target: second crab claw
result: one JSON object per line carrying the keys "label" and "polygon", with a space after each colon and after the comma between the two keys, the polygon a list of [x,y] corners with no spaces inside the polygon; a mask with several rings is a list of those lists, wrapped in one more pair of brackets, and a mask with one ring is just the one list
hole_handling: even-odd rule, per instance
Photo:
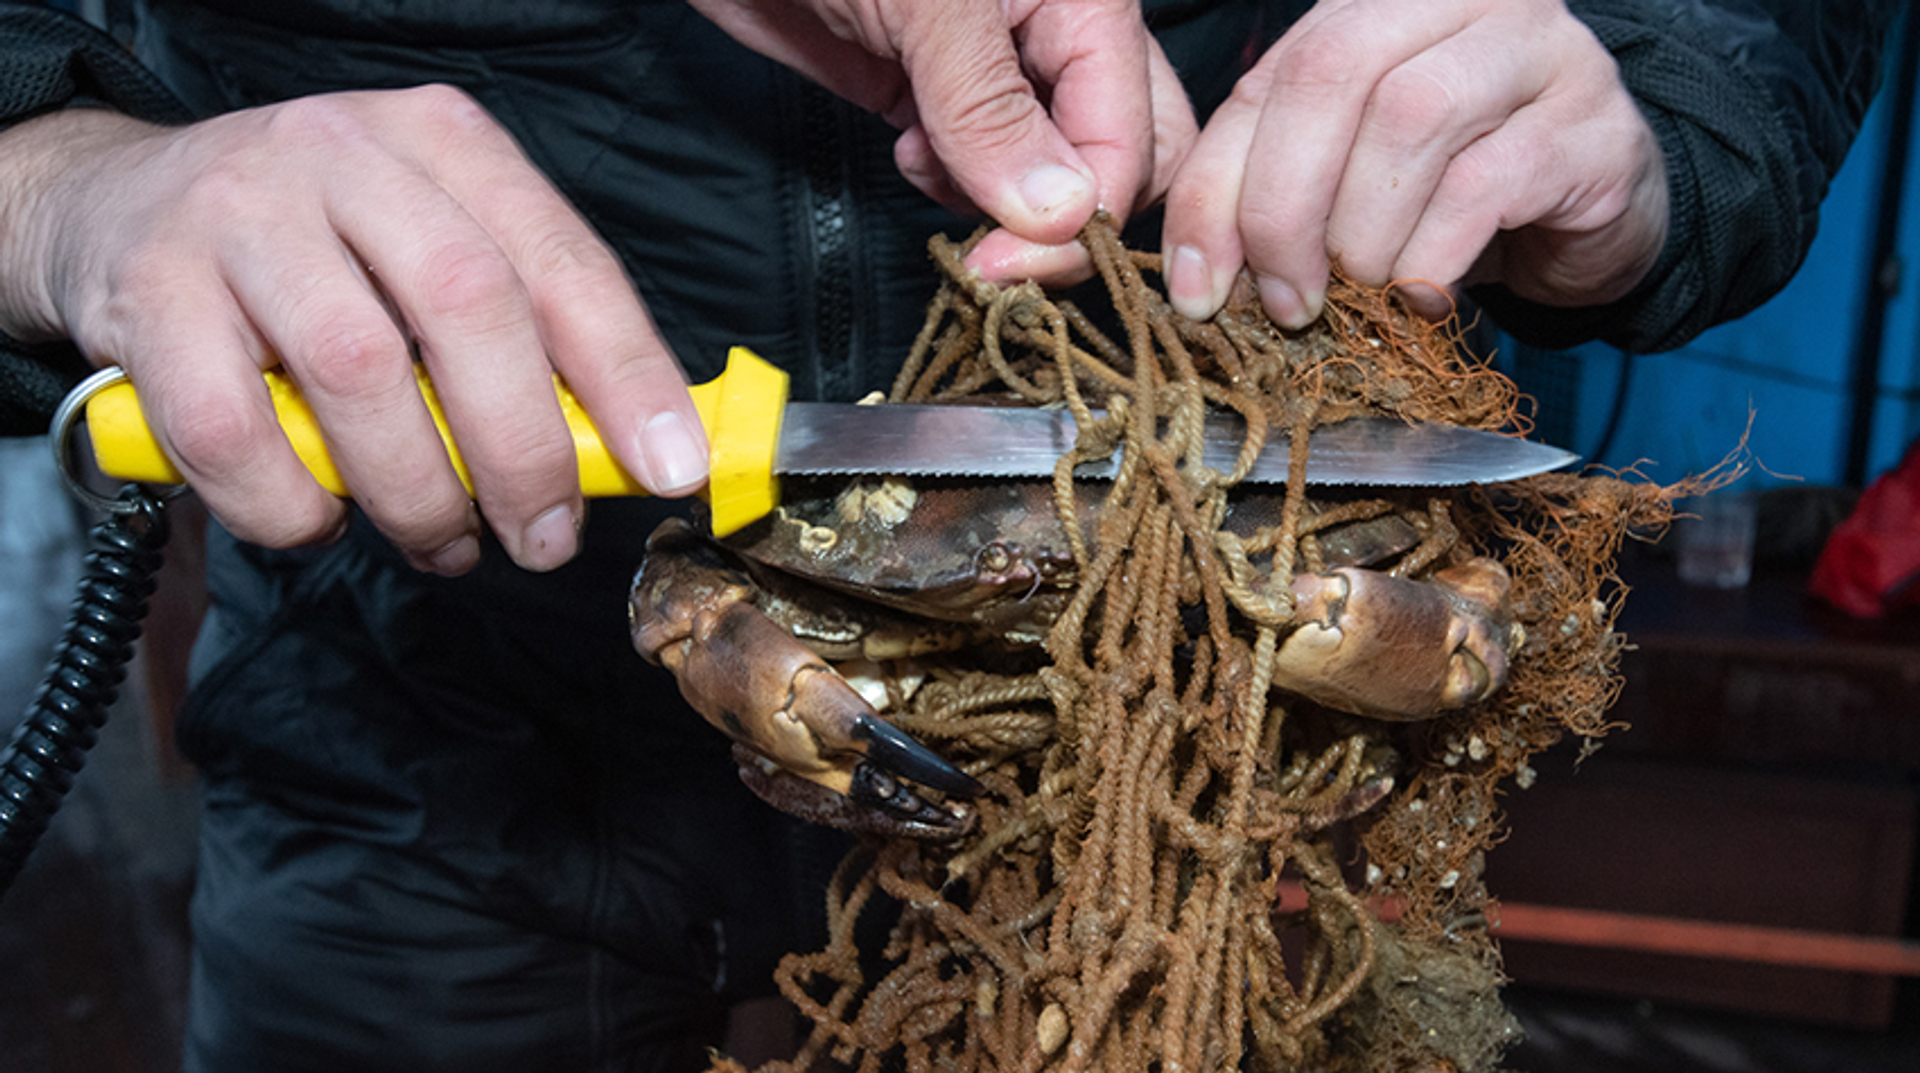
{"label": "second crab claw", "polygon": [[1419,720],[1487,699],[1505,684],[1511,653],[1525,640],[1525,629],[1515,622],[1509,602],[1511,580],[1499,562],[1479,557],[1416,581],[1344,566],[1325,574],[1302,574],[1292,581],[1299,625],[1278,650],[1273,682],[1336,710],[1394,721]]}
{"label": "second crab claw", "polygon": [[956,838],[973,828],[974,811],[962,802],[928,800],[916,786],[953,798],[970,798],[982,792],[978,782],[882,718],[827,664],[753,604],[756,586],[724,553],[684,522],[664,524],[649,540],[646,558],[631,590],[630,616],[634,643],[640,654],[673,672],[686,699],[702,716],[737,742],[745,782],[764,798],[790,812],[839,827],[929,838]]}

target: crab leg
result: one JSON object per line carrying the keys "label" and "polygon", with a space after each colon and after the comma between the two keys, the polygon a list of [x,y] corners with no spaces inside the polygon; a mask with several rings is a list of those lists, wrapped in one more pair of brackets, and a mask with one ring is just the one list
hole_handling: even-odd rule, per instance
{"label": "crab leg", "polygon": [[959,798],[979,794],[979,784],[878,715],[828,664],[753,605],[753,582],[684,522],[669,522],[656,531],[632,591],[630,612],[635,649],[674,674],[684,696],[702,716],[762,762],[742,772],[750,786],[777,805],[815,818],[847,816],[837,797],[881,813],[876,826],[929,837],[958,835],[970,825],[971,811],[959,805],[931,803],[908,785],[909,781]]}

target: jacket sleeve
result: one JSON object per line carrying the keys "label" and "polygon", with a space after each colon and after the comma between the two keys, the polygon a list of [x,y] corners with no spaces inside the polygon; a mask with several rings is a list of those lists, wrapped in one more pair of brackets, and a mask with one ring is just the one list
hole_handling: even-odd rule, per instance
{"label": "jacket sleeve", "polygon": [[[151,122],[185,123],[191,115],[158,80],[111,39],[80,20],[35,5],[0,3],[0,130],[43,113],[74,106],[111,107]],[[69,343],[25,344],[0,334],[0,436],[33,435],[44,431],[51,412],[65,392],[87,372],[87,363]]]}
{"label": "jacket sleeve", "polygon": [[1821,203],[1861,124],[1881,77],[1881,53],[1901,4],[1896,0],[1570,0],[1569,6],[1613,54],[1625,83],[1658,137],[1667,168],[1671,213],[1670,235],[1655,267],[1634,291],[1610,305],[1567,309],[1528,302],[1498,284],[1474,288],[1470,294],[1505,330],[1536,346],[1567,347],[1596,338],[1639,353],[1673,349],[1714,325],[1742,316],[1775,295],[1798,270],[1814,238]]}

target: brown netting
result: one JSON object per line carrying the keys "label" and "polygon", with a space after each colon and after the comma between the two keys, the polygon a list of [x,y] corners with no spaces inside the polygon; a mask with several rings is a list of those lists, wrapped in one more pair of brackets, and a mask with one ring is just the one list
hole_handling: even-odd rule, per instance
{"label": "brown netting", "polygon": [[[1274,328],[1245,286],[1213,322],[1178,317],[1151,283],[1160,259],[1125,249],[1103,220],[1083,233],[1112,306],[1095,314],[1029,285],[1000,290],[967,275],[963,248],[936,238],[932,253],[945,280],[891,399],[923,402],[1011,390],[1029,403],[1070,406],[1084,434],[1056,471],[1056,499],[1079,566],[1078,590],[1047,636],[1045,666],[1030,673],[954,670],[919,691],[896,722],[964,765],[988,787],[975,835],[955,845],[869,841],[844,862],[831,886],[828,948],[785,959],[778,984],[813,1025],[798,1057],[774,1070],[815,1070],[828,1061],[857,1070],[1492,1070],[1516,1029],[1498,1001],[1499,962],[1488,924],[1498,913],[1480,878],[1483,855],[1501,835],[1500,789],[1532,780],[1528,759],[1566,735],[1601,736],[1618,686],[1616,550],[1631,529],[1664,527],[1679,489],[1608,476],[1549,475],[1497,486],[1310,499],[1299,477],[1307,436],[1294,434],[1294,478],[1271,524],[1238,538],[1220,526],[1240,474],[1271,426],[1297,433],[1355,414],[1381,414],[1512,432],[1524,426],[1511,381],[1462,351],[1456,326],[1411,317],[1391,295],[1334,279],[1323,318],[1299,334]],[[1340,525],[1390,516],[1405,520],[1418,538],[1373,568],[1417,579],[1480,555],[1505,563],[1524,636],[1505,688],[1489,701],[1417,723],[1384,722],[1336,713],[1270,687],[1276,647],[1289,633],[1293,574],[1318,569],[1327,535]],[[1234,473],[1198,466],[1199,417],[1211,405],[1246,415],[1250,443]],[[1123,465],[1082,536],[1071,467],[1124,444]],[[860,949],[858,927],[879,891],[900,907],[882,949]]]}

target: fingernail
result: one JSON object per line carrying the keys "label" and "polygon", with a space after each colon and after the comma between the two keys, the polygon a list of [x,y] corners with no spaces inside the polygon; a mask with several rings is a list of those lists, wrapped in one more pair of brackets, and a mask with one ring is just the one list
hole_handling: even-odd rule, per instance
{"label": "fingernail", "polygon": [[1175,311],[1190,319],[1198,321],[1210,318],[1217,309],[1213,292],[1213,279],[1210,266],[1204,255],[1196,248],[1184,244],[1174,247],[1168,258],[1166,272],[1169,299]]}
{"label": "fingernail", "polygon": [[672,496],[687,493],[697,487],[708,475],[709,462],[703,438],[696,436],[678,412],[669,410],[655,414],[641,430],[641,447],[648,478],[644,482],[655,495]]}
{"label": "fingernail", "polygon": [[482,553],[476,536],[468,534],[451,541],[430,556],[429,566],[433,573],[448,577],[455,577],[466,573],[478,564]]}
{"label": "fingernail", "polygon": [[1278,279],[1263,277],[1258,280],[1258,288],[1262,303],[1268,314],[1275,322],[1286,328],[1294,330],[1305,328],[1312,320],[1300,295],[1291,287]]}
{"label": "fingernail", "polygon": [[1306,324],[1319,319],[1322,313],[1325,301],[1325,291],[1323,287],[1318,287],[1307,290],[1302,296],[1305,312]]}
{"label": "fingernail", "polygon": [[1019,181],[1018,190],[1029,211],[1042,218],[1054,216],[1063,206],[1091,197],[1093,188],[1091,180],[1077,171],[1061,165],[1044,165],[1029,172]]}
{"label": "fingernail", "polygon": [[526,569],[538,572],[548,571],[563,565],[578,552],[580,520],[569,505],[560,505],[542,514],[524,530],[518,562]]}

